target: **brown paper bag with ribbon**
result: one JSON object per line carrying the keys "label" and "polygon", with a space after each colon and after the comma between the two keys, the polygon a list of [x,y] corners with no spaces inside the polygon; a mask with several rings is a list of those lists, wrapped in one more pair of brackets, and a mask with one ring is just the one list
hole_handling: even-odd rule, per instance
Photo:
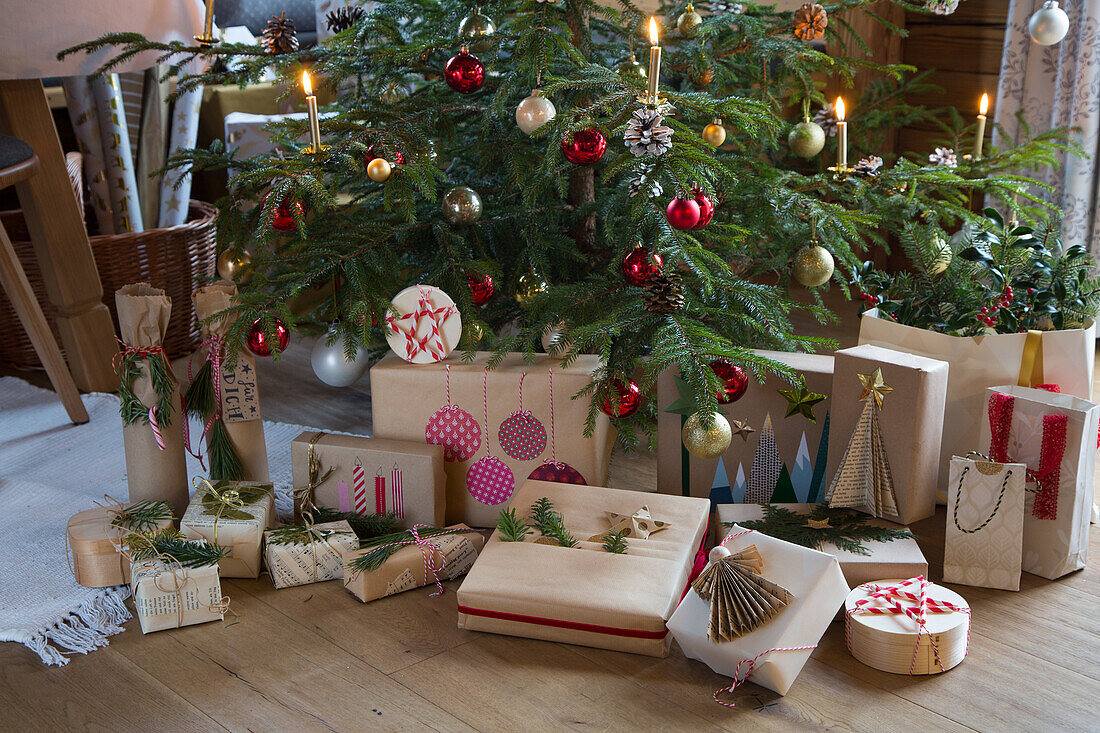
{"label": "brown paper bag with ribbon", "polygon": [[203,416],[204,427],[203,432],[208,448],[223,435],[227,437],[240,464],[218,465],[212,456],[210,477],[263,483],[270,481],[266,446],[260,409],[255,363],[252,355],[242,348],[231,362],[226,357],[228,350],[223,340],[235,321],[232,317],[206,321],[231,306],[237,294],[236,285],[226,282],[221,282],[195,290],[193,297],[197,317],[203,322],[203,356],[209,364],[214,396],[213,414]]}
{"label": "brown paper bag with ribbon", "polygon": [[169,503],[175,513],[182,513],[188,503],[188,481],[184,448],[182,404],[179,387],[162,346],[171,312],[171,301],[162,290],[142,282],[121,287],[115,295],[119,326],[123,349],[115,358],[115,368],[120,377],[121,412],[123,420],[124,448],[130,501],[163,500]]}

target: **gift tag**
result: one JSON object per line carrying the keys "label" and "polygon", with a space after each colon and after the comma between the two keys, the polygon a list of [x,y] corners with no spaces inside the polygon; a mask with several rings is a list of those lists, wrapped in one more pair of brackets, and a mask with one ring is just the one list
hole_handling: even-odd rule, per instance
{"label": "gift tag", "polygon": [[561,462],[547,461],[534,469],[528,479],[579,485],[587,485],[586,480],[577,470],[565,463]]}
{"label": "gift tag", "polygon": [[466,479],[468,492],[480,503],[492,506],[502,504],[510,498],[515,489],[515,478],[510,468],[502,461],[494,456],[489,455],[478,460],[467,471]]}
{"label": "gift tag", "polygon": [[438,362],[447,357],[458,343],[461,336],[461,317],[453,300],[439,288],[428,285],[414,285],[403,290],[394,297],[385,317],[388,344],[392,350],[408,362],[419,364]]}

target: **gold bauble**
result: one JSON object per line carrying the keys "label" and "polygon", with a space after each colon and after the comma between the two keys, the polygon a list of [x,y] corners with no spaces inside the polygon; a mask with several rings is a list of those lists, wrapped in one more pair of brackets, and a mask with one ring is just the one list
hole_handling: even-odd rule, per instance
{"label": "gold bauble", "polygon": [[617,68],[618,74],[623,78],[629,81],[633,80],[638,82],[645,83],[648,78],[648,68],[643,64],[632,54],[629,59],[620,64]]}
{"label": "gold bauble", "polygon": [[227,250],[220,254],[217,260],[217,272],[220,278],[241,284],[247,282],[251,275],[245,271],[251,263],[251,254],[246,250]]}
{"label": "gold bauble", "polygon": [[534,272],[530,271],[518,277],[515,289],[514,296],[517,303],[525,305],[538,295],[546,291],[549,287],[546,281]]}
{"label": "gold bauble", "polygon": [[390,163],[386,160],[382,158],[374,158],[369,163],[367,167],[367,174],[373,181],[381,183],[386,181],[390,177],[392,170]]}
{"label": "gold bauble", "polygon": [[677,28],[681,34],[686,38],[694,38],[698,33],[699,27],[702,22],[702,18],[695,10],[692,4],[689,3],[677,20]]}
{"label": "gold bauble", "polygon": [[390,106],[396,105],[408,96],[409,92],[408,88],[401,84],[394,82],[390,82],[387,86],[380,94],[380,98],[383,103]]}
{"label": "gold bauble", "polygon": [[708,429],[703,426],[703,413],[698,412],[691,415],[685,422],[682,429],[682,440],[685,447],[690,454],[701,459],[712,459],[721,456],[729,448],[732,438],[732,431],[729,423],[723,415],[716,412],[713,416],[712,426]]}
{"label": "gold bauble", "polygon": [[808,159],[817,155],[824,148],[826,136],[822,127],[816,123],[807,119],[794,125],[788,136],[788,144],[793,153],[800,157]]}
{"label": "gold bauble", "polygon": [[715,147],[720,147],[725,141],[727,133],[720,119],[716,119],[715,121],[705,127],[702,133],[702,137],[704,141]]}
{"label": "gold bauble", "polygon": [[826,249],[819,245],[807,245],[797,252],[791,267],[793,276],[797,282],[806,287],[815,287],[825,284],[832,277],[835,266],[832,254]]}
{"label": "gold bauble", "polygon": [[952,249],[949,243],[942,233],[938,232],[933,235],[931,246],[932,257],[928,269],[929,273],[935,275],[943,273],[948,267],[952,261],[953,257]]}

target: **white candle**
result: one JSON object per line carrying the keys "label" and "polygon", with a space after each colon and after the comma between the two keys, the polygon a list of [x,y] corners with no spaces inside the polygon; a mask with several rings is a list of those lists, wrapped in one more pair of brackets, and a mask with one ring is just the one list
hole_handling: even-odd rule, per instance
{"label": "white candle", "polygon": [[988,107],[988,94],[983,93],[980,103],[980,110],[977,119],[977,127],[974,152],[974,157],[976,161],[981,159],[984,142],[984,138]]}
{"label": "white candle", "polygon": [[309,74],[304,71],[302,81],[303,87],[306,94],[306,99],[311,135],[311,152],[318,153],[322,150],[316,97],[313,95],[311,81]]}
{"label": "white candle", "polygon": [[837,123],[838,139],[838,157],[837,168],[842,171],[847,168],[847,123],[845,120],[845,107],[842,98],[838,97],[835,106],[835,110],[838,121]]}
{"label": "white candle", "polygon": [[650,50],[650,60],[648,78],[648,97],[650,102],[655,104],[657,99],[657,87],[660,70],[661,50],[658,39],[657,25],[655,19],[651,16],[649,24],[649,36],[651,45]]}

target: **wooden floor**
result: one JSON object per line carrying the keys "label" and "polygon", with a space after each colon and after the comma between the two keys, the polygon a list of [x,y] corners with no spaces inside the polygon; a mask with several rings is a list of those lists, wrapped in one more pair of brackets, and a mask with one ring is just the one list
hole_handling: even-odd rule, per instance
{"label": "wooden floor", "polygon": [[[916,730],[1055,731],[1097,730],[1100,677],[1097,606],[1100,593],[1100,532],[1092,529],[1090,567],[1053,583],[1025,573],[1020,593],[956,587],[973,607],[973,629],[969,658],[947,674],[923,678],[890,675],[862,666],[845,651],[841,624],[833,624],[786,698],[748,683],[736,692],[734,710],[715,705],[710,692],[729,682],[674,649],[666,660],[458,630],[454,580],[444,596],[432,599],[423,588],[362,605],[334,582],[275,591],[268,579],[222,581],[238,619],[142,636],[135,620],[103,650],[73,658],[66,668],[46,667],[19,644],[0,644],[0,730],[241,731],[369,730],[512,731],[591,730],[667,731],[832,729],[870,731]],[[279,364],[264,363],[260,376],[264,415],[269,419],[354,431],[369,429],[370,403],[366,384],[347,390],[330,390],[312,377],[306,346],[297,343]],[[615,454],[610,485],[653,490],[656,461],[649,455],[631,457]],[[942,508],[937,516],[913,526],[938,581],[945,520]],[[854,341],[853,330],[840,332],[842,344]]]}

